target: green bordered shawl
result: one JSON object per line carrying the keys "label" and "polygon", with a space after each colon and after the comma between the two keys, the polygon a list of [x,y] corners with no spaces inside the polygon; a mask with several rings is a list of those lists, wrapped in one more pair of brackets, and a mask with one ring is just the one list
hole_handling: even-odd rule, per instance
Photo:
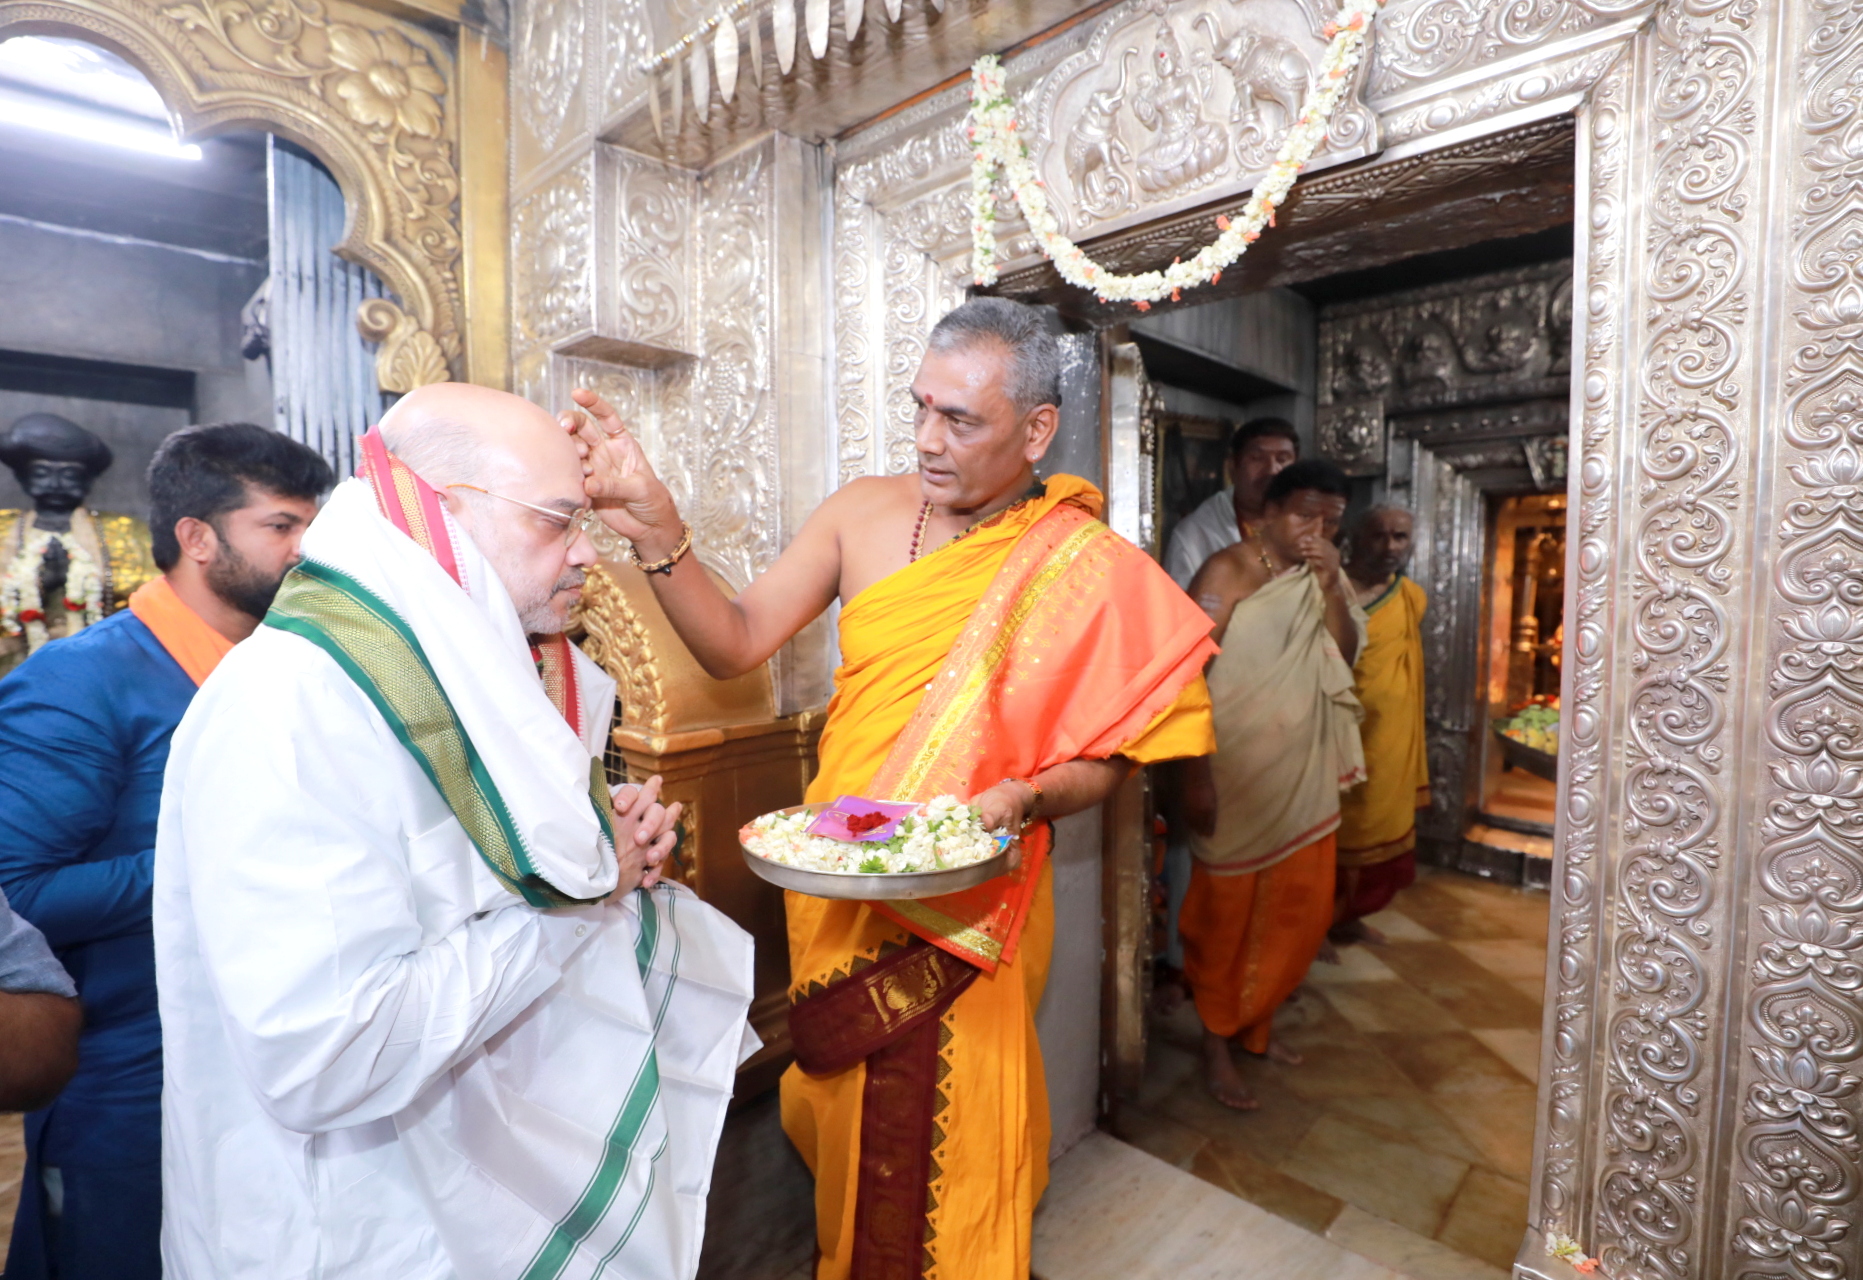
{"label": "green bordered shawl", "polygon": [[[327,565],[305,559],[287,574],[264,624],[304,637],[329,654],[366,694],[450,806],[487,866],[505,886],[536,908],[558,907],[595,899],[575,899],[561,892],[536,872],[518,830],[480,754],[466,732],[412,629],[388,604],[355,579]],[[611,845],[616,844],[602,761],[591,758],[588,797]]]}

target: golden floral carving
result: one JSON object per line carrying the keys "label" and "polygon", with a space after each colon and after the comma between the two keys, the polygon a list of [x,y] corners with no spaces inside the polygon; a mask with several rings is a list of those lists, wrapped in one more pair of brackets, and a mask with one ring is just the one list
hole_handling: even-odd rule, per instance
{"label": "golden floral carving", "polygon": [[666,732],[669,722],[665,685],[646,623],[628,601],[624,590],[600,565],[590,568],[578,616],[586,636],[580,643],[584,653],[605,669],[617,682],[621,706],[619,721],[629,726],[653,732]]}
{"label": "golden floral carving", "polygon": [[419,386],[448,379],[449,371],[445,356],[435,339],[388,298],[366,300],[358,307],[357,326],[363,338],[382,344],[376,360],[378,383],[383,391],[403,394]]}
{"label": "golden floral carving", "polygon": [[331,61],[351,73],[333,80],[333,91],[356,122],[383,129],[396,126],[419,137],[434,138],[441,136],[444,114],[439,101],[446,91],[446,82],[423,55],[399,33],[390,30],[374,36],[353,26],[335,25],[330,28]]}
{"label": "golden floral carving", "polygon": [[0,37],[15,27],[94,40],[125,55],[149,76],[187,134],[245,126],[270,130],[309,147],[334,173],[350,207],[349,232],[337,253],[375,272],[395,295],[396,320],[375,316],[382,343],[377,377],[383,389],[400,392],[462,371],[457,94],[453,91],[454,57],[449,40],[351,0],[193,0],[164,4],[141,0],[0,0]]}

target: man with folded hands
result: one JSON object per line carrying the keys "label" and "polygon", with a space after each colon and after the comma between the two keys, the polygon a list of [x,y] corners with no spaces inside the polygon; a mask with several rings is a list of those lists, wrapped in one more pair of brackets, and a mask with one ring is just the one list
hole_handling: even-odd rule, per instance
{"label": "man with folded hands", "polygon": [[678,812],[658,805],[658,779],[611,794],[602,766],[616,686],[561,634],[594,554],[577,450],[549,413],[501,391],[443,383],[411,392],[361,441],[362,475],[340,484],[310,531],[261,628],[222,661],[173,736],[155,854],[154,927],[165,1059],[163,1259],[167,1278],[486,1280],[691,1280],[714,1151],[748,1033],[750,939],[684,888],[657,882]]}

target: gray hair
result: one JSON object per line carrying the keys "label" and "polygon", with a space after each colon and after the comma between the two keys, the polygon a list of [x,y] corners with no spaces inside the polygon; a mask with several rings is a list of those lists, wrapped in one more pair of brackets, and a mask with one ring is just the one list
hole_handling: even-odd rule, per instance
{"label": "gray hair", "polygon": [[1061,405],[1061,351],[1040,310],[998,297],[971,298],[942,317],[934,327],[927,342],[929,351],[942,353],[968,349],[984,341],[1001,344],[1010,356],[1005,394],[1020,413],[1026,413],[1040,405]]}
{"label": "gray hair", "polygon": [[470,424],[451,419],[433,417],[406,423],[390,415],[382,424],[383,441],[388,449],[425,481],[437,487],[458,483],[473,483],[482,477],[484,448],[478,434]]}

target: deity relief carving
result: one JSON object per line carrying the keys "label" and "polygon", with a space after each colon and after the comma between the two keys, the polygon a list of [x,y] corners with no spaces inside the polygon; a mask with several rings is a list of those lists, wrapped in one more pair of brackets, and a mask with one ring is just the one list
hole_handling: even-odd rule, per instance
{"label": "deity relief carving", "polygon": [[[1062,220],[1075,234],[1142,209],[1181,201],[1206,189],[1243,185],[1265,172],[1307,95],[1326,39],[1302,0],[1205,0],[1167,5],[1161,0],[1132,0],[1101,19],[1087,46],[1056,65],[1032,91],[1035,127],[1044,139],[1036,160]],[[1351,94],[1340,103],[1318,163],[1334,163],[1366,154],[1374,147],[1375,117]]]}
{"label": "deity relief carving", "polygon": [[1570,374],[1571,263],[1560,261],[1326,309],[1320,331],[1321,402],[1371,396],[1385,396],[1389,413],[1399,414],[1438,408],[1564,396]]}

